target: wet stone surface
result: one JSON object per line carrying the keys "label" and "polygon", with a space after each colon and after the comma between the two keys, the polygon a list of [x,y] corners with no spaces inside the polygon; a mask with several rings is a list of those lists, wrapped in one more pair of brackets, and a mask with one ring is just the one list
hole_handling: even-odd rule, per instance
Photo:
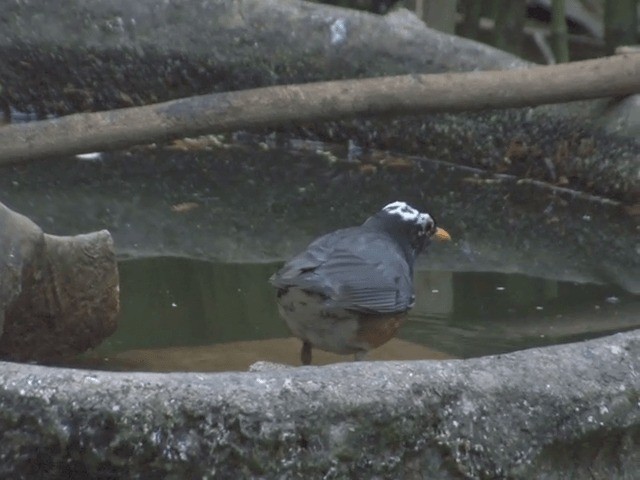
{"label": "wet stone surface", "polygon": [[158,149],[141,149],[119,154],[105,154],[98,162],[72,158],[51,163],[43,162],[7,168],[0,179],[4,203],[38,222],[48,233],[71,233],[106,228],[113,234],[120,258],[138,258],[150,256],[176,256],[220,262],[252,262],[281,261],[293,255],[319,234],[341,227],[358,224],[387,203],[401,199],[431,213],[455,238],[451,245],[437,245],[417,266],[434,270],[519,273],[551,279],[616,284],[631,292],[640,292],[639,221],[622,205],[541,184],[495,175],[439,161],[373,151],[360,158],[350,158],[345,145],[335,148],[325,144],[305,144],[301,150],[272,144],[230,144],[193,151]]}

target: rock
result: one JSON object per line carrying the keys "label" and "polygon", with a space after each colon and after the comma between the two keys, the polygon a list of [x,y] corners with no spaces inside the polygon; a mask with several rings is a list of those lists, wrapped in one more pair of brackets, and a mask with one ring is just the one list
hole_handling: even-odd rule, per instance
{"label": "rock", "polygon": [[268,372],[276,370],[287,370],[295,367],[288,365],[270,362],[259,361],[254,363],[255,364],[250,365],[249,370],[251,372]]}
{"label": "rock", "polygon": [[44,234],[41,229],[27,218],[12,211],[0,203],[0,358],[24,361],[34,360],[49,361],[79,353],[97,345],[115,331],[119,303],[118,274],[111,236],[105,231],[71,237],[61,237]]}
{"label": "rock", "polygon": [[[177,0],[162,2],[143,0],[133,3],[123,0],[85,2],[68,0],[49,5],[11,0],[3,8],[5,14],[0,21],[0,55],[6,60],[0,64],[4,101],[15,110],[48,115],[125,107],[199,94],[279,84],[386,75],[526,67],[529,63],[485,45],[429,29],[406,10],[381,16],[318,4],[283,0],[203,1],[195,4]],[[637,158],[640,148],[634,138],[619,138],[592,126],[589,118],[598,102],[580,104],[463,114],[428,115],[284,126],[278,130],[291,137],[321,140],[398,151],[556,183],[561,177],[572,188],[633,203],[640,197]],[[506,164],[504,160],[514,143],[526,146],[517,162]]]}
{"label": "rock", "polygon": [[6,363],[0,369],[0,475],[6,478],[188,478],[417,478],[443,479],[464,478],[635,478],[640,460],[638,433],[640,426],[640,330],[586,342],[461,361],[368,362],[243,373],[205,374],[114,373],[52,368]]}

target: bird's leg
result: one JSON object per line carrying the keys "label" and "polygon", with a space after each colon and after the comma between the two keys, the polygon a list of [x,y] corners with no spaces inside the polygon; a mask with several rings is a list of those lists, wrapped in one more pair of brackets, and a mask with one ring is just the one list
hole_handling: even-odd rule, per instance
{"label": "bird's leg", "polygon": [[365,350],[361,350],[354,354],[354,361],[361,361],[365,360],[365,358],[368,352]]}
{"label": "bird's leg", "polygon": [[312,356],[312,344],[307,341],[303,341],[301,352],[301,361],[303,365],[309,365],[311,364]]}

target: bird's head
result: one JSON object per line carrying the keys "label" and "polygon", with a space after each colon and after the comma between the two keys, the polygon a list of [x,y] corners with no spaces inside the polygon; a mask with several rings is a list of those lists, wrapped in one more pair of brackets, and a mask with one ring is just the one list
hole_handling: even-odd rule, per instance
{"label": "bird's head", "polygon": [[442,241],[447,241],[451,239],[450,235],[444,229],[437,227],[434,219],[427,213],[422,213],[417,210],[406,203],[401,201],[397,201],[387,205],[365,222],[364,226],[372,226],[383,229],[399,242],[404,247],[408,246],[414,258],[423,251],[429,244],[432,238]]}

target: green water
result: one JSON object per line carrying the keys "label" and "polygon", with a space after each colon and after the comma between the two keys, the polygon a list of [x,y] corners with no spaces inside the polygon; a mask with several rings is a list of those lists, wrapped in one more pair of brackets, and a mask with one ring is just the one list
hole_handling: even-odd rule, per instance
{"label": "green water", "polygon": [[[510,274],[418,271],[415,279],[417,301],[409,319],[398,334],[399,339],[424,346],[452,357],[462,358],[513,351],[524,348],[580,340],[640,326],[640,300],[612,286],[568,283]],[[291,335],[275,310],[274,292],[267,280],[279,264],[216,264],[177,258],[156,258],[121,262],[121,315],[117,332],[98,348],[78,360],[96,368],[137,369],[117,361],[122,352],[157,352],[161,357],[165,348],[234,345],[234,342],[280,339]],[[202,355],[202,348],[194,354],[193,368],[189,358],[189,347],[179,351],[181,365],[175,367],[178,370],[199,369],[194,355]],[[221,353],[212,360],[216,365],[207,368],[225,370],[226,358],[230,365],[235,349]],[[256,351],[254,360],[270,360],[270,349],[297,348],[266,344],[265,350]]]}

